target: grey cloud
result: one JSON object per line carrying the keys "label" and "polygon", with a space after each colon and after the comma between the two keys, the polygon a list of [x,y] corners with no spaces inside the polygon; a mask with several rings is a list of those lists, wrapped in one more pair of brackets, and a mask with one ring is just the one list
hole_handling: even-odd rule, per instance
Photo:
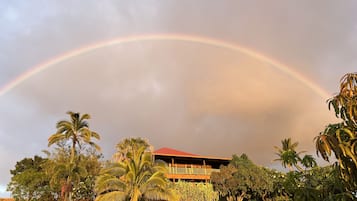
{"label": "grey cloud", "polygon": [[[0,146],[1,159],[9,162],[0,164],[0,185],[5,185],[9,179],[8,170],[14,166],[14,162],[38,153],[47,146],[47,137],[54,132],[56,121],[66,118],[65,112],[69,110],[90,113],[93,118],[90,122],[91,127],[103,135],[101,143],[107,158],[113,153],[115,143],[124,137],[133,136],[147,137],[156,148],[165,146],[205,155],[228,156],[245,152],[257,163],[274,166],[271,161],[274,157],[273,145],[279,145],[281,138],[291,137],[300,143],[300,148],[313,153],[312,139],[327,123],[336,121],[332,112],[328,111],[324,100],[302,83],[270,66],[241,54],[220,48],[184,42],[151,41],[133,43],[104,48],[62,62],[32,77],[0,98],[0,135],[3,140]],[[355,1],[338,2],[332,1],[301,1],[297,2],[273,1],[266,3],[259,1],[148,1],[144,3],[140,1],[109,1],[103,2],[89,1],[85,4],[75,1],[32,1],[28,3],[4,0],[0,5],[0,70],[0,86],[26,70],[65,52],[99,41],[135,34],[158,33],[180,33],[211,37],[243,46],[282,62],[317,83],[331,93],[337,90],[338,80],[344,73],[355,71],[356,57],[356,26]]]}

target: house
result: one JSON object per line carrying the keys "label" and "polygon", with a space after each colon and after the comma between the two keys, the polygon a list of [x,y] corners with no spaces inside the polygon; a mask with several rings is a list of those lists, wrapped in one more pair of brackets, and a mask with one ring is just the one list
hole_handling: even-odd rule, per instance
{"label": "house", "polygon": [[231,158],[214,157],[208,156],[203,156],[185,152],[169,148],[164,147],[153,152],[153,156],[155,160],[159,160],[163,161],[167,164],[168,168],[167,178],[173,181],[181,180],[190,181],[200,182],[204,181],[206,182],[210,181],[210,176],[212,172],[219,171],[220,165],[226,165],[230,162]]}

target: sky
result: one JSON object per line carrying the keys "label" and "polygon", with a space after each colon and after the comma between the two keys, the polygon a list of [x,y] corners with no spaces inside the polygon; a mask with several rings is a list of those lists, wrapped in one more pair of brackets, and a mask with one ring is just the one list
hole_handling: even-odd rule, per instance
{"label": "sky", "polygon": [[[42,154],[42,150],[47,149],[47,138],[56,131],[55,126],[57,121],[67,119],[67,111],[88,113],[93,117],[89,120],[90,128],[100,134],[102,138],[99,142],[106,160],[115,152],[115,145],[126,137],[144,137],[156,149],[167,147],[206,156],[228,157],[245,153],[257,164],[275,168],[282,167],[275,161],[274,146],[279,146],[282,139],[289,138],[300,143],[298,149],[315,154],[313,139],[327,124],[339,121],[327,107],[326,100],[337,92],[340,78],[346,73],[357,71],[357,24],[356,1],[310,0],[294,1],[279,0],[267,1],[224,1],[171,1],[97,1],[41,0],[25,1],[1,0],[0,6],[0,92],[0,158],[0,197],[11,196],[5,189],[11,177],[9,171],[23,158]],[[103,46],[72,56],[67,55],[85,48],[128,37],[144,37],[149,35],[158,36],[151,40],[135,40]],[[169,35],[193,37],[195,41],[171,39],[166,41],[162,36]],[[219,41],[220,45],[198,41],[204,39]],[[11,83],[17,83],[5,92],[4,89]],[[231,48],[221,44],[229,44]]]}

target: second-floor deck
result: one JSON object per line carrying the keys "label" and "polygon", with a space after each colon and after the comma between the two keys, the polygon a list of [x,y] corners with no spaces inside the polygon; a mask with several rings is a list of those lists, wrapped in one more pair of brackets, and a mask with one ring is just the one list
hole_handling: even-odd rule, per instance
{"label": "second-floor deck", "polygon": [[191,180],[189,179],[196,180],[209,180],[212,172],[217,172],[220,170],[218,169],[213,168],[209,165],[204,165],[184,164],[168,164],[168,170],[167,177],[170,179],[182,179]]}

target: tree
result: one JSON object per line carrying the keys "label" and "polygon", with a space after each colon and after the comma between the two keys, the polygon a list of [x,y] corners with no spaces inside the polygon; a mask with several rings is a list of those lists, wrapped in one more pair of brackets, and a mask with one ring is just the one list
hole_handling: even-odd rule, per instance
{"label": "tree", "polygon": [[357,134],[357,73],[348,73],[341,78],[340,83],[340,90],[338,94],[328,100],[328,107],[329,109],[333,108],[336,116],[342,120],[342,122],[328,125],[323,132],[322,132],[315,138],[316,150],[318,155],[320,154],[324,160],[328,161],[331,156],[332,152],[334,153],[340,173],[350,191],[356,192],[357,186]]}
{"label": "tree", "polygon": [[118,161],[122,161],[128,159],[130,153],[131,154],[135,152],[135,151],[140,149],[141,147],[145,147],[145,151],[150,151],[146,149],[151,149],[150,145],[148,143],[145,139],[139,137],[137,138],[127,138],[123,140],[116,145],[117,152],[114,155],[114,160]]}
{"label": "tree", "polygon": [[315,159],[312,155],[307,155],[309,154],[305,155],[304,156],[301,160],[302,161],[300,161],[302,165],[306,168],[312,168],[318,165],[317,164],[317,163]]}
{"label": "tree", "polygon": [[73,182],[78,181],[79,176],[79,172],[84,170],[78,164],[79,156],[78,158],[78,153],[84,146],[88,145],[93,147],[98,150],[100,150],[100,148],[97,144],[92,141],[92,138],[99,140],[100,138],[99,134],[95,132],[90,130],[88,123],[86,120],[91,118],[89,114],[85,114],[81,116],[80,113],[75,113],[70,111],[66,113],[70,116],[71,120],[64,120],[60,121],[56,124],[57,132],[49,137],[48,142],[48,146],[60,143],[69,144],[71,152],[70,156],[70,160],[65,164],[60,164],[57,168],[56,173],[60,176],[64,176],[65,180],[62,185],[62,193],[64,197],[65,201],[72,199]]}
{"label": "tree", "polygon": [[282,165],[285,169],[287,167],[291,170],[293,170],[293,167],[295,167],[299,170],[302,171],[302,169],[298,164],[301,159],[299,155],[304,152],[296,152],[295,148],[296,149],[298,145],[298,142],[293,143],[291,142],[291,138],[288,138],[281,141],[282,147],[282,148],[275,146],[273,147],[279,152],[275,153],[280,157],[276,159],[273,160],[276,161],[281,161]]}
{"label": "tree", "polygon": [[288,172],[285,176],[285,179],[281,182],[284,190],[291,200],[312,201],[326,200],[327,201],[350,201],[355,200],[351,192],[346,192],[343,182],[340,178],[337,171],[336,166],[332,166],[320,167],[317,166],[313,168],[303,172],[293,171]]}
{"label": "tree", "polygon": [[73,163],[63,162],[57,161],[55,162],[54,163],[54,167],[51,182],[52,185],[55,186],[54,184],[60,184],[61,188],[61,197],[64,197],[65,200],[74,198],[72,193],[76,185],[77,187],[81,180],[81,179],[87,175],[87,172],[82,163],[77,164]]}
{"label": "tree", "polygon": [[256,166],[244,153],[239,157],[234,154],[230,163],[226,166],[221,166],[220,172],[213,172],[211,176],[211,181],[215,190],[219,192],[220,197],[226,198],[228,200],[236,201],[241,201],[245,199],[256,200],[267,200],[269,196],[273,191],[273,182],[270,177],[268,173],[264,168]]}
{"label": "tree", "polygon": [[176,200],[174,192],[169,188],[168,181],[165,176],[167,170],[164,162],[154,161],[151,152],[148,151],[149,144],[140,138],[131,138],[118,143],[117,147],[119,153],[125,153],[125,157],[120,160],[113,163],[109,163],[101,172],[96,182],[95,189],[98,195],[96,201],[124,200],[137,201],[142,199],[161,200]]}
{"label": "tree", "polygon": [[79,183],[74,187],[73,192],[73,196],[75,200],[84,200],[89,201],[94,200],[96,195],[95,194],[94,190],[95,180],[97,176],[98,176],[101,169],[101,165],[100,159],[102,159],[102,154],[98,154],[95,150],[89,150],[88,149],[86,154],[81,154],[80,157],[80,164],[85,170],[86,174],[83,175],[80,179]]}
{"label": "tree", "polygon": [[[56,124],[57,132],[51,136],[48,140],[48,146],[51,146],[53,144],[65,141],[71,143],[71,153],[70,160],[73,164],[77,151],[81,149],[83,145],[89,145],[94,147],[98,150],[100,150],[99,146],[90,139],[93,138],[100,140],[100,135],[97,133],[89,129],[89,123],[85,120],[90,119],[90,114],[83,114],[81,117],[80,113],[75,113],[70,111],[66,114],[70,115],[71,121],[65,120],[60,121]],[[78,145],[78,150],[77,148]]]}
{"label": "tree", "polygon": [[[95,178],[99,173],[101,166],[100,160],[103,156],[94,149],[87,149],[83,152],[78,155],[75,163],[69,163],[69,160],[71,152],[69,147],[63,147],[62,144],[60,146],[55,148],[52,152],[44,151],[47,155],[47,160],[44,166],[44,170],[49,177],[50,178],[49,183],[52,190],[54,192],[60,197],[64,198],[64,194],[67,192],[72,191],[71,199],[76,200],[82,200],[89,201],[94,200],[95,196],[94,189]],[[70,176],[73,185],[68,186],[66,181],[68,176]]]}
{"label": "tree", "polygon": [[222,198],[226,198],[228,200],[236,200],[236,197],[239,196],[244,197],[244,194],[240,192],[239,191],[238,185],[239,181],[234,177],[234,175],[237,171],[237,170],[232,164],[228,164],[227,166],[222,165],[219,172],[212,172],[211,177],[211,181],[213,185],[214,189],[214,190],[218,192],[220,197]]}
{"label": "tree", "polygon": [[44,170],[44,166],[48,160],[38,156],[34,156],[34,158],[25,158],[20,161],[16,163],[15,168],[16,169],[10,170],[12,177],[7,189],[7,190],[11,192],[13,197],[17,200],[23,201],[28,200],[28,201],[43,200],[53,200],[55,196],[52,192],[49,185],[50,175],[47,175]]}

